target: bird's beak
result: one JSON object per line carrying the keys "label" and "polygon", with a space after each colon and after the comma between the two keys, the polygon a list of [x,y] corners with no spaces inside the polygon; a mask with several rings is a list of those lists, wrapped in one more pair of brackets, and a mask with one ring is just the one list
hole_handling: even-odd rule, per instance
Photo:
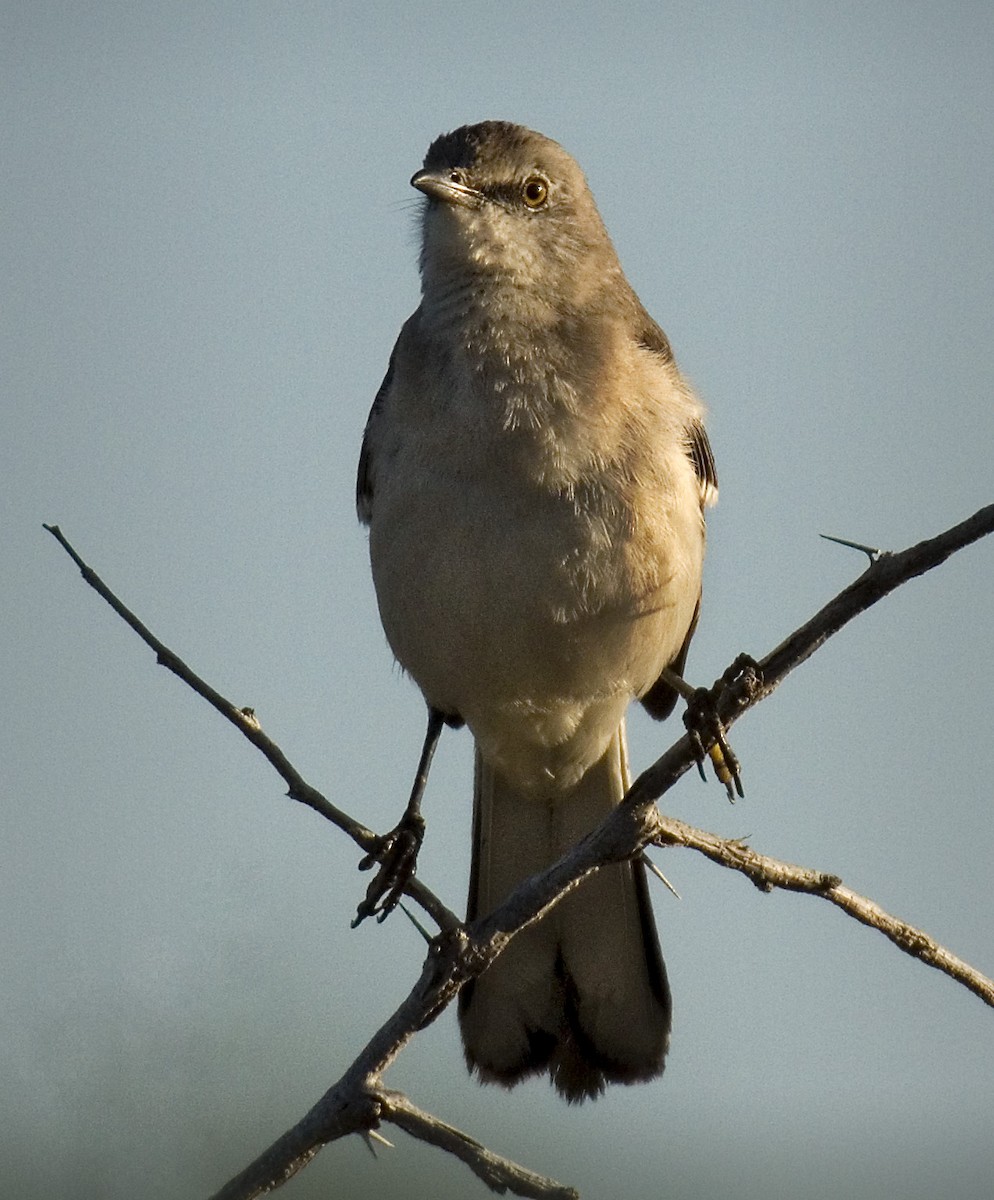
{"label": "bird's beak", "polygon": [[430,199],[468,207],[476,207],[481,203],[482,197],[481,193],[450,177],[449,173],[445,172],[438,173],[427,170],[421,170],[414,174],[410,181],[412,187],[420,191]]}

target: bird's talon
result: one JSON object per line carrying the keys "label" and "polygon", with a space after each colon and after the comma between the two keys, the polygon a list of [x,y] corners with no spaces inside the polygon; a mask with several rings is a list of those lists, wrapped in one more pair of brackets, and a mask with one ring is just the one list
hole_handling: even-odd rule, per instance
{"label": "bird's talon", "polygon": [[405,887],[415,873],[418,853],[423,839],[425,826],[420,814],[405,814],[399,825],[390,833],[379,838],[374,846],[359,863],[359,869],[364,871],[378,865],[378,871],[369,884],[364,898],[358,905],[352,928],[356,928],[366,918],[375,916],[378,923],[382,923],[398,904]]}
{"label": "bird's talon", "polygon": [[685,722],[691,742],[692,748],[699,772],[701,776],[702,780],[706,782],[705,762],[707,756],[705,747],[698,730],[694,724],[689,721],[685,718]]}
{"label": "bird's talon", "polygon": [[726,740],[724,728],[717,713],[716,698],[722,686],[729,686],[729,671],[737,678],[739,659],[727,672],[714,690],[699,688],[688,702],[684,719],[691,741],[700,774],[706,780],[705,763],[710,758],[717,779],[724,786],[730,802],[744,796],[739,761]]}

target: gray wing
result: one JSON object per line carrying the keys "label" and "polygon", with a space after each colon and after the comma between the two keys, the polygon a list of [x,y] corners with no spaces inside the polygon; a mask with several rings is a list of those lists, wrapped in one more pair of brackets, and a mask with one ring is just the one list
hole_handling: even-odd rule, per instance
{"label": "gray wing", "polygon": [[373,502],[373,473],[371,432],[383,409],[386,395],[392,382],[396,350],[391,355],[385,376],[374,398],[364,430],[358,466],[356,486],[356,504],[358,517],[361,523],[368,525],[371,519]]}
{"label": "gray wing", "polygon": [[[713,454],[705,428],[700,422],[694,421],[687,430],[686,451],[699,481],[701,508],[717,499],[718,479]],[[639,321],[638,342],[672,364],[673,360],[672,350],[664,332],[639,304]],[[642,705],[651,716],[660,720],[670,715],[676,703],[677,693],[662,680],[658,680],[641,699]],[[698,622],[701,600],[699,596],[693,617],[680,651],[669,665],[670,669],[682,676],[690,644]]]}
{"label": "gray wing", "polygon": [[[695,421],[687,431],[686,449],[700,484],[702,507],[713,502],[717,498],[718,480],[714,458],[706,431],[701,423]],[[637,308],[636,315],[637,326],[636,339],[640,345],[660,356],[668,363],[675,363],[671,347],[665,333],[636,299]]]}

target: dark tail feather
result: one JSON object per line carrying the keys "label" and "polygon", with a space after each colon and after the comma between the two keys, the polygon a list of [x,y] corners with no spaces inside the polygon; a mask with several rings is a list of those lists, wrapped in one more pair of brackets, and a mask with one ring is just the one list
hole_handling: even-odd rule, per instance
{"label": "dark tail feather", "polygon": [[[460,1020],[467,1063],[482,1081],[512,1086],[530,1075],[547,1072],[559,1092],[572,1103],[597,1096],[608,1083],[631,1083],[650,1079],[662,1072],[670,1028],[670,996],[641,862],[608,865],[586,880],[539,922],[516,936],[487,972],[464,988],[460,997]],[[474,817],[474,853],[469,903],[470,919],[490,911],[523,879],[548,866],[599,823],[620,800],[629,784],[622,726],[603,757],[570,793],[547,801],[523,796],[477,757]]]}

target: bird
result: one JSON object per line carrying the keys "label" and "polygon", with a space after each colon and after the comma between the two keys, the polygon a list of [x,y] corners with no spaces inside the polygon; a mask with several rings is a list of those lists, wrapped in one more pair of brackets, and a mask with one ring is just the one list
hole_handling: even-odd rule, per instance
{"label": "bird", "polygon": [[[357,514],[368,527],[371,570],[382,627],[396,660],[419,687],[430,712],[423,771],[442,725],[467,726],[475,742],[473,845],[467,920],[485,916],[524,879],[550,866],[608,815],[630,786],[624,715],[634,700],[659,720],[672,712],[700,610],[706,508],[718,494],[703,405],[680,373],[667,338],[629,284],[579,164],[554,140],[510,121],[490,120],[462,126],[433,140],[411,184],[421,195],[420,304],[401,329],[365,426],[357,480]],[[641,859],[603,866],[517,937],[460,993],[459,1020],[466,1063],[479,1081],[510,1086],[543,1073],[568,1103],[594,1099],[610,1084],[646,1082],[663,1072],[673,1005]],[[363,914],[382,903],[382,884]]]}

